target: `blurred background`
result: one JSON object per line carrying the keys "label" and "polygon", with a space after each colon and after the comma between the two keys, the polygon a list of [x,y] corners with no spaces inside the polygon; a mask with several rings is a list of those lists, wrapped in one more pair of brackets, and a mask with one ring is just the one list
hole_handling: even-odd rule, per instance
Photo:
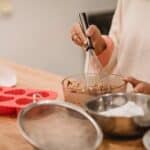
{"label": "blurred background", "polygon": [[[117,0],[9,0],[0,0],[0,58],[5,58],[14,61],[18,63],[27,65],[36,68],[47,70],[54,73],[65,75],[78,73],[82,72],[84,59],[83,55],[83,51],[78,47],[73,44],[70,38],[69,31],[74,22],[78,22],[78,13],[84,11],[89,13],[92,17],[96,15],[99,19],[100,26],[102,26],[104,33],[108,33],[109,26],[113,12],[116,6]],[[90,18],[91,21],[96,22],[95,18]]]}

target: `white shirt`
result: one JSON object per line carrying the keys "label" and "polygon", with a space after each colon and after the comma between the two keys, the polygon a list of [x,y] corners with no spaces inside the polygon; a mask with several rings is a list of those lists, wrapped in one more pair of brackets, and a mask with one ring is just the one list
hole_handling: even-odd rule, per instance
{"label": "white shirt", "polygon": [[141,80],[145,81],[150,82],[150,0],[119,0],[118,3],[117,7],[113,20],[111,29],[109,34],[113,41],[115,46],[111,59],[107,67],[112,68],[114,65],[113,73],[121,74],[127,76],[131,75]]}

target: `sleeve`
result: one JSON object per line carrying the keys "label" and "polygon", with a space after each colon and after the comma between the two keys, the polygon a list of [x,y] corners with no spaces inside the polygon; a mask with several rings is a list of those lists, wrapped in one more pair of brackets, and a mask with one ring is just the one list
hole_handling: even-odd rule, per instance
{"label": "sleeve", "polygon": [[[108,38],[109,38],[109,40],[105,40],[107,45],[111,45],[110,44],[112,41],[113,45],[113,51],[111,55],[110,59],[108,63],[105,67],[106,70],[110,73],[112,72],[116,65],[118,60],[117,61],[118,57],[117,59],[118,53],[118,49],[120,37],[122,24],[122,0],[118,0],[117,7],[113,18],[111,27]],[[108,44],[107,43],[107,41],[109,41]]]}

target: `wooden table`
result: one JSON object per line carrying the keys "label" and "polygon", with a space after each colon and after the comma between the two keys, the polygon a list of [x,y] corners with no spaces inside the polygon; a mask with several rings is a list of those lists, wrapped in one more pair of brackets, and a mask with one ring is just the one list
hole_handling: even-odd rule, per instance
{"label": "wooden table", "polygon": [[[62,77],[43,71],[37,69],[33,69],[25,66],[19,65],[16,64],[5,60],[0,60],[0,64],[3,64],[12,68],[16,71],[17,77],[17,87],[31,88],[42,89],[51,89],[58,92],[58,98],[56,99],[63,99],[63,95],[61,87],[61,83]],[[34,150],[34,148],[24,140],[24,139],[20,134],[18,130],[15,117],[8,117],[0,116],[0,150]],[[122,141],[118,141],[110,139],[104,139],[104,141],[101,147],[100,146],[100,150],[145,150],[142,144],[141,139],[131,140]]]}

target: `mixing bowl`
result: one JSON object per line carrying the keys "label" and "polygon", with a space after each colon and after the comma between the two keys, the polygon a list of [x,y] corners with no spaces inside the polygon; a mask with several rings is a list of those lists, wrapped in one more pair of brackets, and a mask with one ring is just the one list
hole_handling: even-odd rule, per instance
{"label": "mixing bowl", "polygon": [[[113,74],[110,75],[101,79],[98,75],[92,74],[83,74],[79,75],[73,75],[65,78],[62,82],[62,84],[64,95],[65,100],[83,107],[84,103],[94,98],[103,94],[110,93],[121,92],[125,92],[126,90],[126,84],[122,76]],[[87,78],[91,80],[93,84],[88,85],[87,82]]]}
{"label": "mixing bowl", "polygon": [[[85,104],[85,108],[89,114],[90,114],[95,118],[97,122],[105,133],[112,136],[140,136],[150,127],[150,95],[146,95],[137,93],[113,93],[109,94],[106,94],[96,98],[95,99],[90,101]],[[121,110],[117,112],[115,112],[117,114],[112,114],[112,109],[114,113],[114,109],[118,108]],[[126,111],[124,109],[124,116],[123,114],[121,115],[123,109],[119,108],[124,108],[127,106]],[[132,106],[127,105],[127,104],[131,103],[132,101]],[[111,114],[107,114],[106,112],[110,112],[111,109]]]}

